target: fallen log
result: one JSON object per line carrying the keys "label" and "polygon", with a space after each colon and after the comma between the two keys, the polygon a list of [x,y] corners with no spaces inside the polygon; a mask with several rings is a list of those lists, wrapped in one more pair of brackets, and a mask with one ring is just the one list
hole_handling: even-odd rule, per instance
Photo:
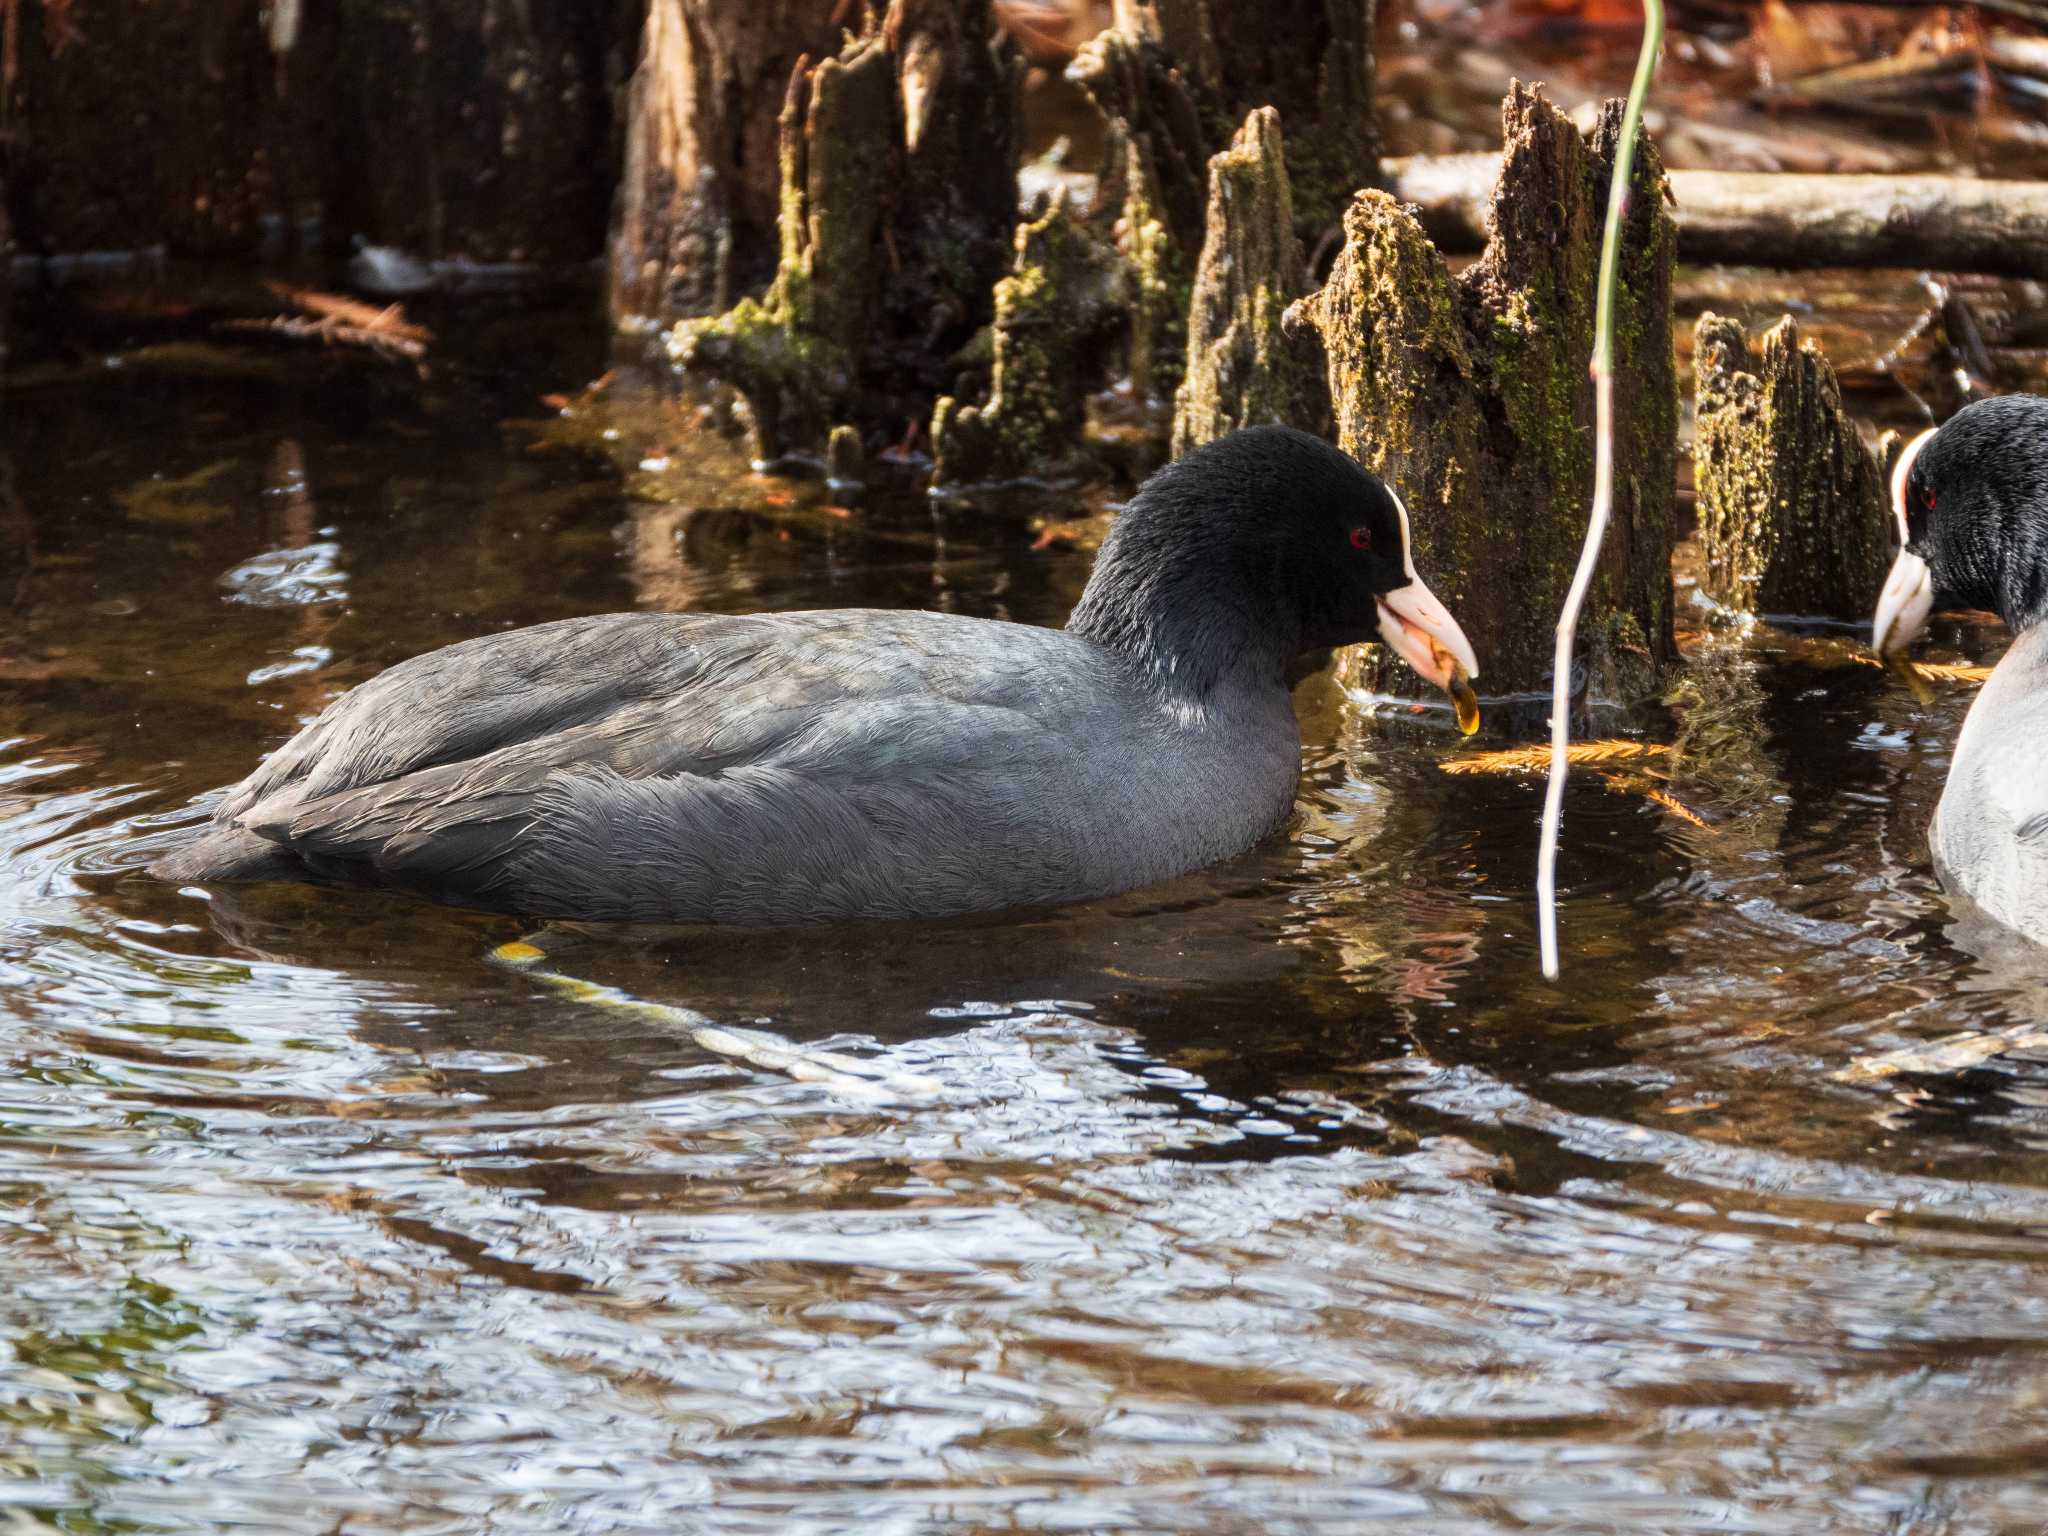
{"label": "fallen log", "polygon": [[[1823,266],[1900,267],[2048,279],[2048,182],[1991,180],[1933,175],[1804,174],[1676,170],[1668,172],[1681,260],[1794,268]],[[1495,153],[1440,155],[1385,160],[1386,187],[1402,202],[1416,205],[1431,240],[1448,249],[1477,250],[1485,241],[1485,210],[1500,163]]]}

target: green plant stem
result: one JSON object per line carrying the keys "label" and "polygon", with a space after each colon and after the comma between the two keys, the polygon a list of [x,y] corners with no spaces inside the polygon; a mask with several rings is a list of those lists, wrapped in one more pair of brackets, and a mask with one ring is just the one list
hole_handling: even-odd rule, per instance
{"label": "green plant stem", "polygon": [[1555,979],[1559,972],[1555,875],[1563,795],[1568,772],[1570,678],[1576,626],[1596,568],[1612,507],[1614,474],[1613,376],[1614,372],[1614,320],[1621,235],[1642,112],[1662,45],[1665,19],[1662,0],[1644,0],[1644,36],[1621,124],[1611,176],[1597,285],[1595,342],[1591,365],[1596,397],[1596,448],[1594,493],[1587,531],[1575,574],[1557,624],[1551,723],[1551,756],[1539,848],[1538,893],[1541,964],[1545,978]]}

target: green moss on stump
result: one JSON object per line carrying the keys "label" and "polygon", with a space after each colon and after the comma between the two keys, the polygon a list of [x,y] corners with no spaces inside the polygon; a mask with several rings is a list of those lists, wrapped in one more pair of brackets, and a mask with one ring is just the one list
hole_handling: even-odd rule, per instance
{"label": "green moss on stump", "polygon": [[1204,245],[1194,278],[1188,317],[1187,369],[1176,396],[1173,451],[1177,455],[1243,425],[1277,421],[1320,433],[1329,431],[1330,407],[1323,360],[1310,335],[1286,333],[1284,315],[1306,284],[1305,267],[1295,228],[1279,115],[1266,106],[1250,113],[1228,149],[1212,158]]}
{"label": "green moss on stump", "polygon": [[1063,195],[1056,195],[1041,214],[1017,226],[1013,270],[996,285],[991,388],[987,403],[977,406],[946,396],[938,400],[931,423],[937,485],[954,486],[1055,475],[1070,463],[1079,446],[1085,396],[1074,384],[1096,368],[1115,317],[1116,269],[1108,254],[1072,215]]}
{"label": "green moss on stump", "polygon": [[1891,538],[1883,469],[1846,415],[1833,369],[1813,342],[1802,341],[1789,315],[1771,329],[1753,354],[1741,323],[1708,312],[1695,329],[1696,421],[1694,456],[1705,591],[1719,602],[1743,611],[1853,618],[1865,616],[1883,580]]}
{"label": "green moss on stump", "polygon": [[893,0],[883,15],[867,12],[865,29],[833,56],[794,72],[780,119],[780,263],[767,293],[714,317],[683,321],[666,338],[672,359],[728,379],[748,400],[760,459],[818,450],[835,421],[899,430],[904,418],[923,420],[946,361],[990,321],[993,289],[1006,264],[1015,205],[1017,86],[1015,57],[993,32],[988,0]]}
{"label": "green moss on stump", "polygon": [[[1490,242],[1480,260],[1455,279],[1413,215],[1382,192],[1360,192],[1344,215],[1345,242],[1324,288],[1296,307],[1295,317],[1321,334],[1340,444],[1393,485],[1410,507],[1417,564],[1474,641],[1487,692],[1523,691],[1547,684],[1556,617],[1572,577],[1591,500],[1593,290],[1619,103],[1611,103],[1590,141],[1534,91],[1515,83],[1502,106],[1505,152],[1489,218]],[[1592,684],[1641,698],[1673,654],[1670,558],[1674,537],[1677,383],[1670,339],[1671,274],[1676,245],[1660,161],[1647,141],[1640,143],[1624,237],[1617,311],[1616,498],[1614,516],[1589,602],[1584,632],[1598,639]],[[1372,687],[1414,689],[1414,679],[1387,666],[1365,665],[1356,675]]]}

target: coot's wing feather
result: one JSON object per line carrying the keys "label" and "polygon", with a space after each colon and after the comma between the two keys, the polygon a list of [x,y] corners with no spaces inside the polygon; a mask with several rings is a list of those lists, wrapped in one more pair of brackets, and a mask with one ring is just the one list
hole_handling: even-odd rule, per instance
{"label": "coot's wing feather", "polygon": [[1060,732],[1006,707],[921,698],[832,700],[787,717],[775,740],[756,739],[745,756],[715,765],[625,749],[620,732],[583,727],[505,749],[473,762],[444,765],[315,799],[281,803],[277,820],[253,819],[254,831],[284,843],[315,872],[529,913],[650,921],[793,922],[833,916],[882,917],[1042,900],[1071,886],[1084,851],[1060,818],[1045,817],[1038,793],[1073,755]]}
{"label": "coot's wing feather", "polygon": [[[221,812],[222,833],[244,857],[252,832],[326,878],[394,885],[521,911],[651,919],[714,916],[737,921],[979,907],[1041,898],[1074,884],[1077,853],[1065,817],[1047,811],[1063,778],[1113,775],[1124,750],[1100,720],[1106,681],[1089,648],[1060,633],[914,612],[749,617],[617,616],[489,637],[406,663],[348,695],[239,789]],[[1076,786],[1100,803],[1113,780]]]}
{"label": "coot's wing feather", "polygon": [[639,700],[678,693],[734,655],[759,649],[763,639],[758,619],[684,615],[614,614],[545,624],[471,639],[403,661],[345,694],[227,795],[215,815],[222,826],[239,822],[257,803],[282,795],[308,799],[395,778],[436,765],[460,762],[607,716]]}

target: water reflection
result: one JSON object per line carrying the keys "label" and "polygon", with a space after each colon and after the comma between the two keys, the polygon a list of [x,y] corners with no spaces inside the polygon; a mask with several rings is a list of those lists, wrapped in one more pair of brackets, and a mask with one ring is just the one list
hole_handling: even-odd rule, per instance
{"label": "water reflection", "polygon": [[[0,1501],[31,1528],[795,1532],[842,1530],[1880,1532],[2040,1529],[2048,1419],[2048,1174],[2039,982],[1958,930],[1926,870],[1922,837],[1967,693],[1922,705],[1806,641],[1728,642],[1702,662],[1669,723],[1684,751],[1671,789],[1711,826],[1586,782],[1569,802],[1565,983],[1537,981],[1528,898],[1539,784],[1439,772],[1456,739],[1435,717],[1370,719],[1319,679],[1301,685],[1306,777],[1291,839],[1172,885],[1067,911],[933,926],[775,934],[547,932],[563,974],[935,1086],[877,1101],[712,1048],[675,1013],[586,1004],[484,959],[518,924],[384,897],[282,888],[181,895],[139,873],[149,854],[332,692],[414,651],[493,627],[612,607],[912,604],[1056,622],[1086,563],[1012,519],[884,496],[841,517],[825,488],[766,483],[679,441],[658,472],[611,467],[515,424],[544,385],[510,374],[365,406],[208,375],[169,400],[118,375],[8,403],[36,415],[14,450],[36,563],[0,638],[0,1016],[8,1023],[0,1102]],[[135,521],[121,491],[223,461],[207,519]],[[341,572],[274,606],[230,601],[223,571]],[[1967,1031],[1998,1050],[1872,1076],[1858,1062]],[[641,476],[696,477],[705,494],[657,504]],[[115,441],[84,426],[119,410],[133,426]],[[1961,630],[1943,640],[1982,655],[1997,637]]]}

